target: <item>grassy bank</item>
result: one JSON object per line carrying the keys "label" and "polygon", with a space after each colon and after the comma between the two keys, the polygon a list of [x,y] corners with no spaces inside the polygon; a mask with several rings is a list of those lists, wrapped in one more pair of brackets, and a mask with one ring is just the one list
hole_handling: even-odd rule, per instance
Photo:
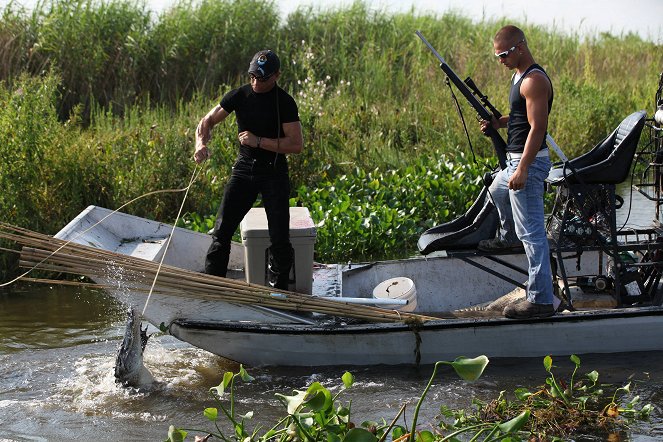
{"label": "grassy bank", "polygon": [[[133,2],[117,0],[102,3],[85,0],[63,0],[42,2],[31,12],[10,4],[3,10],[0,25],[0,53],[4,61],[0,69],[0,220],[52,234],[89,203],[114,208],[147,191],[184,188],[193,173],[193,130],[199,118],[228,90],[245,82],[247,62],[255,51],[268,46],[280,53],[284,70],[281,84],[295,96],[299,104],[306,144],[303,154],[290,157],[295,203],[316,206],[316,221],[324,223],[316,259],[334,259],[334,247],[341,247],[332,231],[333,218],[323,219],[329,211],[353,210],[360,215],[342,235],[355,235],[369,245],[352,250],[352,259],[394,254],[412,247],[423,228],[452,219],[472,201],[482,167],[475,164],[449,92],[434,58],[413,33],[419,28],[461,77],[470,75],[498,108],[506,112],[508,72],[494,60],[490,40],[506,20],[475,22],[457,15],[386,14],[357,3],[342,9],[320,11],[303,8],[280,21],[276,4],[258,0],[180,2],[158,15]],[[650,109],[663,59],[661,47],[632,36],[601,35],[591,38],[558,34],[555,30],[516,22],[524,28],[535,56],[553,78],[556,94],[549,130],[570,157],[584,151],[613,129],[622,118],[636,109]],[[237,149],[235,130],[231,121],[214,131],[212,158],[189,194],[184,210],[204,216],[215,212],[226,176]],[[183,194],[173,192],[144,198],[125,209],[129,212],[172,223]],[[475,152],[481,163],[492,156],[490,143],[479,133],[473,111],[462,103]],[[321,208],[320,189],[344,180],[353,182],[342,195]],[[392,249],[367,238],[377,233],[365,227],[379,225],[382,232],[401,232]],[[372,200],[363,196],[367,186],[376,181],[386,193]],[[396,190],[414,182],[423,193]],[[394,210],[371,210],[370,201]]]}

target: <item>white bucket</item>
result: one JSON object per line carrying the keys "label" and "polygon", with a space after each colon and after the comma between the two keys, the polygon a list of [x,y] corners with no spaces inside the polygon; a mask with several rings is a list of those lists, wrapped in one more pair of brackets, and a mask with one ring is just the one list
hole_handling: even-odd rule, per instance
{"label": "white bucket", "polygon": [[[411,312],[415,310],[417,306],[416,291],[414,283],[411,279],[404,277],[396,277],[384,281],[377,285],[373,291],[373,297],[379,299],[406,300],[408,304],[401,306],[394,306],[394,309],[406,312]],[[387,305],[385,308],[389,308]]]}

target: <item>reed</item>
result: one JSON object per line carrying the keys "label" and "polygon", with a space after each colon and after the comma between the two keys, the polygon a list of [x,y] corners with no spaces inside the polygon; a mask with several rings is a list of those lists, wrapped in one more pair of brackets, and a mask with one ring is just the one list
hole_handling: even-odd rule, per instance
{"label": "reed", "polygon": [[[220,301],[248,305],[254,305],[298,312],[314,312],[329,315],[359,319],[372,322],[395,322],[416,323],[434,319],[426,316],[368,306],[347,303],[286,291],[274,293],[274,289],[242,281],[202,274],[167,265],[159,267],[158,263],[57,239],[49,236],[0,222],[0,238],[15,242],[23,247],[20,264],[24,268],[45,270],[86,276],[93,280],[106,281],[99,288],[130,290],[147,294],[153,281],[157,277],[153,292],[161,295]],[[122,273],[122,278],[113,278],[112,274]]]}

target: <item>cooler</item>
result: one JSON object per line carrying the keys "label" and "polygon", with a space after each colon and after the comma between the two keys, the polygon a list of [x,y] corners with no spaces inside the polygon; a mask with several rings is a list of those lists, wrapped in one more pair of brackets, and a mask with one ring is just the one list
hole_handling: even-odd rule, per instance
{"label": "cooler", "polygon": [[[294,250],[294,258],[290,276],[290,290],[306,294],[312,294],[312,279],[314,247],[316,238],[316,229],[308,209],[304,207],[290,207],[290,241]],[[264,208],[251,208],[241,223],[241,232],[242,242],[245,248],[245,273],[247,282],[263,285],[268,285],[267,270],[267,253],[271,244],[269,236],[267,219]]]}

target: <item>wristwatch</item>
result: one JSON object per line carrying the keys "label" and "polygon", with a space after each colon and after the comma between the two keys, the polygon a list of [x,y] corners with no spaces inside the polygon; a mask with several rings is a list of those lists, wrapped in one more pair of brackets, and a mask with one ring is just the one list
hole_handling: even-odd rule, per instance
{"label": "wristwatch", "polygon": [[257,146],[255,147],[260,148],[261,142],[261,138],[263,137],[257,137]]}

